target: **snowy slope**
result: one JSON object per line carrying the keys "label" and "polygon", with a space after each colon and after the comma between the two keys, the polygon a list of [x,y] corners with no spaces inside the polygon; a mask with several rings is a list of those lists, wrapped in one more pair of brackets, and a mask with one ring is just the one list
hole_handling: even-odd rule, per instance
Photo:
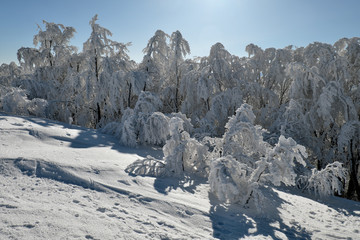
{"label": "snowy slope", "polygon": [[267,189],[266,193],[270,199],[261,213],[234,205],[222,205],[209,192],[209,185],[205,180],[171,179],[157,179],[149,177],[130,176],[123,170],[131,163],[148,155],[161,157],[161,151],[147,147],[132,149],[120,146],[112,136],[102,134],[97,131],[36,118],[11,116],[0,113],[0,239],[360,239],[360,203],[334,197],[319,202],[305,195],[289,189]]}

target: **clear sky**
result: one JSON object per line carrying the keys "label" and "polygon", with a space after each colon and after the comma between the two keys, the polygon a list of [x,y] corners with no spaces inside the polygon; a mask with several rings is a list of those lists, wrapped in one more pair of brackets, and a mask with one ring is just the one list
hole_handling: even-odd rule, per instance
{"label": "clear sky", "polygon": [[245,49],[246,45],[253,43],[264,49],[269,47],[282,48],[289,45],[299,46],[305,46],[312,42],[317,41],[333,44],[337,40],[344,37],[360,37],[360,0],[354,0],[189,0],[61,0],[57,1],[49,0],[0,0],[0,64],[16,60],[17,50],[21,47],[33,47],[32,38],[37,32],[37,24],[43,27],[42,20],[74,27],[77,31],[71,43],[82,50],[82,44],[90,35],[90,30],[89,22],[95,14],[99,15],[98,23],[113,33],[113,40],[124,43],[132,42],[129,54],[132,59],[138,62],[143,58],[142,50],[158,28],[169,34],[179,29],[184,38],[188,40],[191,50],[191,56],[208,56],[211,46],[217,42],[221,42],[230,53],[240,56],[246,56]]}

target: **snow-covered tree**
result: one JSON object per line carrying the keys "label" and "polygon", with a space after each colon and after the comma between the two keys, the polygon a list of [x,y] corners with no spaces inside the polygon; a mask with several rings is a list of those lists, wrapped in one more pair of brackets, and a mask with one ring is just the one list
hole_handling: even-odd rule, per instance
{"label": "snow-covered tree", "polygon": [[350,39],[346,38],[343,38],[337,41],[334,46],[338,54],[341,58],[345,59],[345,63],[343,69],[347,71],[348,75],[348,78],[342,79],[342,82],[344,89],[347,93],[352,99],[355,105],[357,110],[358,116],[360,116],[360,88],[358,79],[360,78],[360,38],[356,37]]}
{"label": "snow-covered tree", "polygon": [[306,184],[303,188],[311,193],[313,193],[321,197],[324,197],[336,194],[341,195],[344,189],[344,182],[346,178],[346,170],[342,166],[342,164],[338,162],[333,162],[335,163],[328,164],[325,168],[319,171],[313,167],[310,177],[307,179]]}
{"label": "snow-covered tree", "polygon": [[29,115],[40,117],[46,117],[46,111],[48,106],[48,102],[46,100],[35,98],[31,100],[28,99],[25,90],[17,88],[10,87],[5,95],[0,95],[0,109],[2,108],[3,111],[13,114],[22,115],[28,116]]}
{"label": "snow-covered tree", "polygon": [[148,144],[152,145],[156,145],[163,146],[165,143],[170,133],[169,128],[169,119],[163,114],[159,112],[154,112],[147,118],[145,123],[143,127],[144,136],[142,141]]}
{"label": "snow-covered tree", "polygon": [[73,27],[65,27],[64,25],[47,22],[44,19],[43,24],[45,24],[46,30],[43,31],[38,24],[39,32],[34,37],[33,42],[35,46],[39,45],[39,50],[40,54],[45,61],[48,66],[62,65],[67,59],[77,48],[68,45],[70,40],[73,36],[76,31]]}
{"label": "snow-covered tree", "polygon": [[289,91],[292,80],[286,75],[286,68],[288,64],[292,61],[292,50],[288,48],[278,49],[273,52],[271,50],[271,56],[269,56],[268,49],[265,50],[266,59],[271,59],[265,62],[269,62],[269,66],[268,66],[264,75],[264,87],[268,89],[273,91],[278,96],[280,105],[289,101]]}
{"label": "snow-covered tree", "polygon": [[143,50],[145,55],[141,64],[140,63],[140,68],[150,76],[152,80],[151,83],[150,90],[154,92],[158,93],[163,86],[162,85],[164,80],[167,76],[167,70],[169,67],[169,55],[170,49],[168,45],[167,40],[169,36],[161,30],[157,30],[152,38],[148,41],[147,45]]}
{"label": "snow-covered tree", "polygon": [[[328,82],[316,73],[314,68],[310,70],[297,64],[290,66],[289,71],[290,76],[295,79],[291,86],[290,94],[291,100],[289,105],[283,116],[284,118],[282,129],[295,139],[311,149],[313,153],[312,158],[316,157],[317,165],[319,170],[338,158],[336,151],[336,141],[340,127],[348,121],[357,119],[356,109],[351,99],[345,93],[340,82],[336,81]],[[295,126],[297,129],[295,132]]]}
{"label": "snow-covered tree", "polygon": [[296,185],[296,175],[294,169],[296,165],[294,161],[306,166],[304,159],[307,155],[303,146],[297,144],[293,139],[280,136],[277,144],[273,147],[263,140],[262,134],[265,132],[260,126],[254,126],[255,116],[250,105],[246,104],[242,104],[233,117],[231,117],[226,125],[226,131],[223,138],[223,151],[224,157],[214,160],[210,165],[210,171],[209,180],[212,192],[222,200],[227,202],[238,203],[245,205],[253,201],[255,205],[259,207],[261,205],[263,196],[259,188],[265,184],[271,184],[277,186],[283,184],[292,186]]}
{"label": "snow-covered tree", "polygon": [[209,56],[207,59],[209,65],[211,69],[211,71],[218,85],[218,90],[221,91],[234,87],[235,85],[232,78],[231,62],[232,58],[231,54],[229,53],[221,43],[215,43],[211,48]]}
{"label": "snow-covered tree", "polygon": [[[74,28],[44,21],[34,37],[35,48],[19,48],[18,53],[19,67],[15,63],[0,66],[0,109],[19,114],[34,114],[89,127],[101,127],[104,131],[115,135],[123,145],[132,146],[143,144],[164,146],[164,158],[159,160],[149,157],[142,161],[138,161],[127,170],[132,173],[159,176],[181,176],[194,174],[203,177],[209,177],[213,192],[223,201],[260,204],[262,198],[261,189],[267,185],[294,185],[297,180],[304,181],[310,190],[321,195],[341,191],[342,183],[335,180],[343,177],[344,170],[338,162],[347,169],[345,195],[350,198],[358,199],[360,195],[359,180],[359,131],[360,101],[360,38],[342,38],[333,45],[315,42],[305,47],[296,48],[289,46],[282,49],[268,48],[264,50],[254,44],[245,46],[249,56],[240,58],[229,53],[220,42],[211,47],[209,56],[193,59],[184,59],[190,52],[190,46],[178,30],[170,36],[158,29],[144,48],[144,59],[139,65],[132,61],[128,55],[128,45],[110,39],[111,32],[97,23],[97,14],[90,21],[92,31],[81,52],[77,53],[69,43],[75,32]],[[306,172],[313,165],[316,169]],[[308,166],[304,167],[306,155]]]}
{"label": "snow-covered tree", "polygon": [[75,30],[73,27],[65,27],[64,25],[47,22],[44,19],[43,23],[45,26],[45,31],[38,25],[39,32],[34,36],[33,42],[36,48],[31,48],[23,47],[18,50],[17,56],[20,63],[24,68],[24,70],[31,71],[36,68],[47,66],[51,66],[50,67],[63,65],[67,60],[76,50],[75,46],[70,46],[69,43],[70,39],[74,36]]}
{"label": "snow-covered tree", "polygon": [[[87,104],[89,105],[89,109],[93,112],[94,123],[95,127],[100,121],[103,116],[103,105],[107,104],[104,99],[101,93],[105,88],[109,88],[114,86],[102,86],[108,84],[108,82],[101,84],[101,79],[100,77],[101,73],[109,69],[109,67],[122,65],[124,70],[130,67],[128,63],[129,58],[126,53],[127,51],[127,47],[131,43],[125,44],[114,41],[108,38],[113,35],[109,30],[96,23],[98,19],[98,15],[95,15],[89,23],[92,29],[89,39],[84,43],[83,50],[85,55],[88,60],[88,70],[85,76],[87,99]],[[106,60],[107,64],[104,64],[104,58],[111,58]],[[115,64],[109,62],[111,61]]]}
{"label": "snow-covered tree", "polygon": [[174,103],[175,107],[174,111],[177,112],[180,110],[181,100],[179,94],[180,83],[181,77],[180,65],[184,62],[184,57],[188,54],[190,54],[190,48],[189,43],[185,40],[180,32],[181,31],[177,31],[172,33],[170,40],[171,57],[170,58],[171,63],[169,71],[170,71],[170,84],[173,84],[175,89],[175,96]]}
{"label": "snow-covered tree", "polygon": [[10,64],[5,64],[5,63],[0,66],[0,85],[7,86],[12,86],[15,80],[21,76],[21,68],[18,66],[17,66],[15,62],[11,62]]}
{"label": "snow-covered tree", "polygon": [[21,66],[23,67],[24,71],[31,72],[35,69],[44,65],[44,60],[41,55],[40,51],[38,49],[26,47],[21,47],[17,52],[17,58]]}
{"label": "snow-covered tree", "polygon": [[[150,138],[146,138],[149,142],[162,140],[168,130],[169,135],[163,148],[164,155],[163,159],[155,159],[151,157],[147,157],[146,159],[137,161],[127,167],[126,171],[133,174],[142,174],[159,177],[161,176],[182,177],[185,175],[196,175],[202,177],[207,177],[209,172],[209,160],[208,156],[209,154],[208,149],[205,145],[190,137],[189,133],[184,130],[186,125],[183,119],[175,116],[167,119],[162,114],[154,113],[147,119],[153,122],[147,124],[151,124],[159,130],[156,131],[161,131],[160,136],[158,132]],[[167,121],[167,125],[163,126],[159,126],[156,124],[159,120],[165,122]],[[149,129],[150,131],[154,131],[154,129]]]}
{"label": "snow-covered tree", "polygon": [[349,121],[344,124],[341,128],[337,143],[338,144],[338,148],[340,159],[348,169],[348,182],[346,190],[346,197],[352,199],[360,200],[360,189],[359,172],[360,166],[359,161],[360,157],[360,121]]}
{"label": "snow-covered tree", "polygon": [[265,60],[264,57],[264,50],[262,49],[258,46],[254,44],[250,44],[246,46],[245,50],[248,54],[248,59],[246,68],[246,72],[247,70],[246,76],[253,81],[261,84],[261,79],[264,73]]}
{"label": "snow-covered tree", "polygon": [[228,155],[211,162],[210,169],[209,181],[211,190],[213,194],[215,194],[220,201],[231,203],[237,203],[241,205],[245,205],[249,203],[249,198],[255,199],[257,208],[264,197],[259,189],[259,183],[252,178],[251,174],[253,170],[245,164],[238,161],[230,155]]}

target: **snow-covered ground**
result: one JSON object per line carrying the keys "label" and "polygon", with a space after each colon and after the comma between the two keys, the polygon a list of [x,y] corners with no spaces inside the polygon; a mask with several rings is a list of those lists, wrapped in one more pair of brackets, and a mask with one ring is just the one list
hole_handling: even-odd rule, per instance
{"label": "snow-covered ground", "polygon": [[360,239],[360,203],[335,197],[318,201],[294,190],[269,188],[265,191],[269,199],[262,212],[233,205],[220,204],[209,192],[209,184],[201,179],[196,180],[130,176],[124,170],[129,164],[148,155],[161,157],[161,151],[146,146],[133,149],[120,146],[115,138],[94,130],[77,127],[42,119],[26,117],[18,117],[0,114],[0,239],[244,239]]}

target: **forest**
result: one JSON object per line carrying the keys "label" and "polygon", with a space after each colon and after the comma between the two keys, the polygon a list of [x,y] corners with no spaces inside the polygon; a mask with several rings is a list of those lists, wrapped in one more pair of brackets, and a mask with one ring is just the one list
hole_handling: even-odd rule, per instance
{"label": "forest", "polygon": [[247,57],[240,57],[230,54],[221,43],[215,43],[211,48],[208,56],[189,59],[190,45],[178,30],[170,35],[160,30],[156,31],[143,50],[143,59],[139,64],[129,58],[128,48],[132,43],[122,43],[111,39],[111,32],[97,23],[98,18],[96,14],[89,23],[92,31],[81,52],[69,44],[76,31],[71,27],[44,21],[33,38],[34,47],[21,47],[17,53],[19,63],[1,64],[0,69],[0,110],[11,114],[28,115],[51,119],[85,127],[101,129],[103,133],[114,134],[122,145],[133,147],[144,145],[162,147],[164,159],[147,158],[133,163],[125,170],[130,174],[158,177],[183,177],[208,179],[213,193],[222,201],[261,208],[262,190],[268,186],[292,186],[320,197],[335,195],[360,201],[360,38],[343,38],[332,44],[314,42],[305,47],[288,46],[282,49],[269,48],[263,49],[253,43],[246,46]]}

